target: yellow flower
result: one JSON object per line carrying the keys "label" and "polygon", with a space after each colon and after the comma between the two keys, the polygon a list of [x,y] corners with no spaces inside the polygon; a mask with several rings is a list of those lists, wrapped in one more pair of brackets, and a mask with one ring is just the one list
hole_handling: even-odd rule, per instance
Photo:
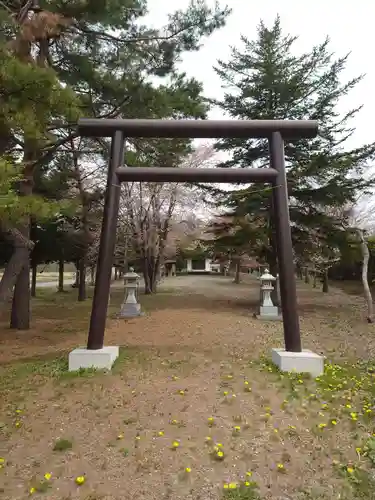
{"label": "yellow flower", "polygon": [[288,428],[294,430],[296,429],[296,426],[292,425],[288,425]]}
{"label": "yellow flower", "polygon": [[277,464],[277,467],[278,471],[283,471],[285,470],[285,466],[281,463]]}
{"label": "yellow flower", "polygon": [[360,447],[356,447],[356,451],[359,455],[362,451],[362,449]]}
{"label": "yellow flower", "polygon": [[180,445],[181,444],[177,441],[173,441],[172,445],[172,449],[177,449]]}
{"label": "yellow flower", "polygon": [[237,484],[232,482],[231,483],[230,482],[228,486],[229,488],[230,489],[235,489],[237,488]]}
{"label": "yellow flower", "polygon": [[208,424],[213,424],[214,422],[214,418],[212,417],[208,417],[207,422],[208,420]]}
{"label": "yellow flower", "polygon": [[85,481],[85,476],[77,476],[75,480],[75,483],[78,485],[83,485]]}
{"label": "yellow flower", "polygon": [[44,477],[47,481],[51,479],[52,475],[51,473],[46,473],[45,472]]}
{"label": "yellow flower", "polygon": [[31,487],[29,491],[30,494],[34,494],[36,492],[36,488],[35,487]]}
{"label": "yellow flower", "polygon": [[250,482],[249,481],[245,481],[244,484],[244,485],[248,487],[249,485],[250,487]]}
{"label": "yellow flower", "polygon": [[223,486],[224,489],[228,489],[229,487],[229,486],[226,482]]}
{"label": "yellow flower", "polygon": [[163,431],[159,431],[158,434],[158,436],[164,436],[164,432]]}
{"label": "yellow flower", "polygon": [[319,429],[323,429],[328,425],[324,423],[320,423],[319,425],[318,423],[318,427]]}
{"label": "yellow flower", "polygon": [[185,395],[185,391],[184,390],[180,390],[179,393],[181,395]]}
{"label": "yellow flower", "polygon": [[218,451],[217,453],[217,457],[219,458],[223,458],[224,456],[224,452],[222,451]]}
{"label": "yellow flower", "polygon": [[140,436],[136,436],[135,439],[135,440],[139,440],[138,441],[142,438]]}
{"label": "yellow flower", "polygon": [[357,413],[355,412],[351,412],[350,415],[352,420],[354,421],[358,420],[357,415]]}
{"label": "yellow flower", "polygon": [[18,428],[21,426],[21,422],[17,421],[15,423],[15,427]]}
{"label": "yellow flower", "polygon": [[332,421],[331,419],[331,424],[335,426],[336,424],[337,426],[337,420],[333,419]]}
{"label": "yellow flower", "polygon": [[0,464],[4,464],[5,463],[5,459],[0,457]]}
{"label": "yellow flower", "polygon": [[207,443],[212,441],[212,438],[209,436],[208,435],[205,439],[206,444]]}
{"label": "yellow flower", "polygon": [[178,423],[179,422],[175,419],[171,420],[171,422],[172,425],[177,425]]}
{"label": "yellow flower", "polygon": [[235,432],[239,432],[241,430],[240,426],[234,426],[234,428],[233,428]]}
{"label": "yellow flower", "polygon": [[186,467],[185,470],[186,473],[190,473],[191,472],[191,468],[190,467]]}
{"label": "yellow flower", "polygon": [[245,380],[244,383],[245,386],[248,386],[249,384],[249,382]]}
{"label": "yellow flower", "polygon": [[346,469],[348,473],[349,474],[353,474],[354,473],[354,469],[351,467],[347,467],[347,469]]}
{"label": "yellow flower", "polygon": [[304,383],[302,379],[299,379],[298,382],[299,384],[303,384]]}
{"label": "yellow flower", "polygon": [[252,472],[251,471],[247,471],[246,474],[247,477],[252,477]]}
{"label": "yellow flower", "polygon": [[348,407],[349,409],[352,408],[351,403],[350,405],[349,403],[345,405],[347,409]]}
{"label": "yellow flower", "polygon": [[221,443],[217,443],[216,446],[218,448],[223,448],[223,444]]}
{"label": "yellow flower", "polygon": [[229,395],[228,394],[228,391],[224,391],[223,394],[225,396]]}
{"label": "yellow flower", "polygon": [[22,410],[18,409],[16,409],[16,413],[18,414],[22,413]]}

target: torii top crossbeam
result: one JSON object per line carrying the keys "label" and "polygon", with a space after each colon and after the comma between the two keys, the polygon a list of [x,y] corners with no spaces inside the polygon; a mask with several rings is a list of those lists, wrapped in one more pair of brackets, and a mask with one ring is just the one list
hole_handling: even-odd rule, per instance
{"label": "torii top crossbeam", "polygon": [[275,132],[279,132],[284,139],[314,138],[318,131],[318,122],[313,120],[176,120],[154,119],[109,119],[83,118],[78,121],[78,132],[80,136],[91,137],[112,137],[116,131],[122,131],[125,137],[137,137],[184,138],[265,138],[269,137]]}

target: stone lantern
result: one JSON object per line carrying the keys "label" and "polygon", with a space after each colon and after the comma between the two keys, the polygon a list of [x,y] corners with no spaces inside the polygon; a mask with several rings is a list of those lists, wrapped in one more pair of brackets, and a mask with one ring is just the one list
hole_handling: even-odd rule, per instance
{"label": "stone lantern", "polygon": [[264,273],[260,276],[261,288],[261,292],[260,313],[258,317],[261,319],[280,319],[277,306],[274,305],[272,301],[271,294],[276,284],[276,278],[270,274],[268,269],[266,268]]}
{"label": "stone lantern", "polygon": [[136,273],[135,273],[133,268],[130,268],[128,274],[127,272],[124,276],[125,299],[121,307],[119,315],[120,318],[137,317],[142,315],[141,307],[137,300],[140,276]]}

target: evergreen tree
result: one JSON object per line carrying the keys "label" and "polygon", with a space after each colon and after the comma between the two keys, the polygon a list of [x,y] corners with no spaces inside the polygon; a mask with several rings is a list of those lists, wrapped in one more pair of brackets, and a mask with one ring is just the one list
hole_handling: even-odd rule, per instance
{"label": "evergreen tree", "polygon": [[[355,202],[359,192],[368,188],[370,184],[365,175],[374,157],[375,144],[367,144],[355,149],[346,148],[346,141],[354,131],[349,122],[361,108],[353,109],[341,115],[336,107],[341,99],[362,79],[362,75],[344,83],[340,80],[349,56],[336,57],[330,52],[328,39],[300,56],[293,51],[296,37],[283,34],[280,19],[278,17],[270,29],[262,21],[258,27],[257,38],[253,41],[241,36],[242,50],[233,48],[229,62],[219,60],[215,70],[220,77],[226,90],[223,100],[213,102],[234,119],[313,119],[319,121],[319,135],[314,139],[285,142],[285,153],[290,201],[290,212],[295,251],[302,254],[313,245],[312,236],[320,239],[320,244],[334,245],[335,237],[341,226],[326,208],[341,206]],[[228,208],[228,215],[247,216],[268,234],[270,245],[264,247],[263,252],[268,262],[275,272],[276,259],[269,216],[271,190],[265,186],[252,187],[232,192],[222,198]],[[250,139],[226,139],[218,142],[217,149],[231,152],[233,157],[222,165],[228,167],[259,167],[268,165],[268,144],[266,140]]]}

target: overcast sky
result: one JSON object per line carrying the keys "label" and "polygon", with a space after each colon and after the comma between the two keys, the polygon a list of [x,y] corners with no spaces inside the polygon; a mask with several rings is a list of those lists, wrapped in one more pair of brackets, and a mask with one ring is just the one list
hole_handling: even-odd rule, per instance
{"label": "overcast sky", "polygon": [[[220,97],[222,93],[220,81],[212,68],[218,58],[228,60],[231,45],[240,47],[240,33],[251,39],[256,37],[256,27],[261,19],[271,26],[277,14],[281,16],[281,24],[286,33],[299,36],[299,40],[295,43],[296,50],[303,51],[322,41],[327,34],[331,40],[331,50],[341,56],[351,51],[345,78],[349,79],[363,73],[367,74],[365,78],[345,101],[343,110],[363,104],[363,108],[355,120],[356,131],[350,146],[375,141],[375,132],[370,120],[375,116],[375,59],[373,52],[375,45],[375,3],[371,0],[359,0],[355,2],[347,0],[316,0],[312,2],[299,2],[295,0],[227,0],[233,11],[226,26],[207,39],[199,52],[185,55],[181,68],[189,75],[203,82],[206,96]],[[165,23],[167,14],[174,10],[186,7],[190,0],[175,0],[171,2],[156,0],[149,0],[149,12],[148,22],[158,28]],[[214,110],[209,118],[219,119],[223,118],[221,110]],[[206,0],[212,5],[214,1]]]}

